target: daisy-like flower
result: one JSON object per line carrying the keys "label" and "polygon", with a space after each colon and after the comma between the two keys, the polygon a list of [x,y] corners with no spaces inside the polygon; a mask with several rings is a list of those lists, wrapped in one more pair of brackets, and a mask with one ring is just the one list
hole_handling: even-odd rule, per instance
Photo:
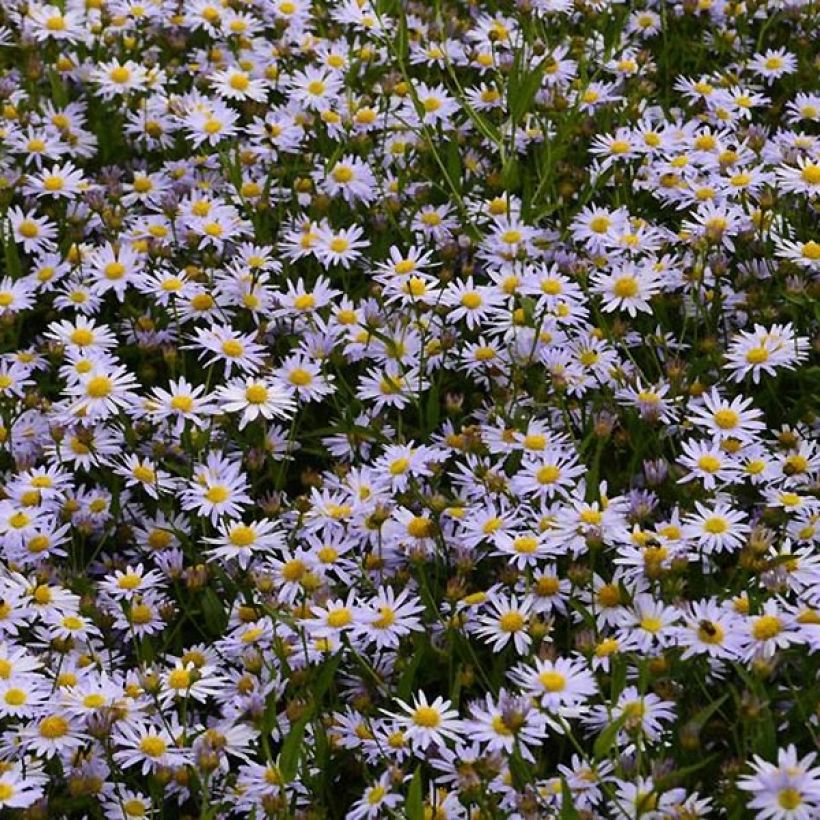
{"label": "daisy-like flower", "polygon": [[649,652],[652,648],[663,647],[673,643],[675,634],[674,626],[680,620],[680,615],[676,608],[668,606],[648,593],[642,593],[635,596],[631,607],[622,611],[620,617],[621,628],[618,636],[624,640],[634,640],[643,652]]}
{"label": "daisy-like flower", "polygon": [[36,755],[48,758],[69,753],[83,746],[88,738],[82,733],[79,721],[53,706],[40,712],[37,718],[28,724],[23,731],[23,740],[29,750]]}
{"label": "daisy-like flower", "polygon": [[780,189],[786,192],[805,195],[810,198],[816,197],[820,192],[820,162],[806,157],[799,157],[796,166],[782,166],[775,169]]}
{"label": "daisy-like flower", "polygon": [[216,412],[217,407],[205,393],[205,385],[194,386],[183,377],[169,383],[169,389],[155,388],[152,397],[147,406],[150,416],[159,420],[171,420],[174,434],[179,436],[188,421],[200,428],[204,427],[209,417]]}
{"label": "daisy-like flower", "polygon": [[776,765],[755,754],[749,763],[752,773],[741,776],[738,781],[738,788],[750,794],[748,808],[757,812],[755,816],[761,820],[810,820],[820,812],[820,767],[812,767],[817,753],[810,753],[801,758],[794,745],[778,749]]}
{"label": "daisy-like flower", "polygon": [[70,389],[72,404],[70,409],[72,414],[89,420],[106,418],[117,413],[122,409],[127,408],[134,402],[136,397],[133,389],[137,387],[136,378],[122,365],[117,365],[112,368],[94,368],[80,377],[79,382]]}
{"label": "daisy-like flower", "polygon": [[730,343],[726,355],[727,362],[726,367],[731,373],[735,381],[740,382],[747,376],[751,376],[752,382],[758,385],[762,372],[774,377],[777,367],[793,369],[795,365],[804,360],[808,353],[808,341],[806,337],[797,336],[790,323],[785,325],[775,325],[768,329],[760,325],[755,325],[753,331],[742,331],[735,336]]}
{"label": "daisy-like flower", "polygon": [[242,414],[239,423],[239,429],[243,430],[247,424],[261,417],[268,420],[275,418],[291,418],[296,407],[291,394],[281,383],[269,379],[248,377],[244,379],[235,379],[220,387],[214,398],[224,412]]}
{"label": "daisy-like flower", "polygon": [[425,609],[407,588],[397,595],[392,587],[379,587],[376,596],[363,603],[360,612],[360,617],[355,628],[355,634],[358,639],[366,643],[373,643],[379,648],[397,648],[402,638],[416,631],[421,631],[423,627],[419,616]]}
{"label": "daisy-like flower", "polygon": [[417,83],[412,94],[412,98],[408,101],[404,112],[407,119],[412,122],[418,120],[427,125],[433,125],[440,123],[446,126],[453,114],[459,110],[458,104],[447,92],[444,86],[430,86],[425,83]]}
{"label": "daisy-like flower", "polygon": [[396,810],[398,805],[402,803],[404,799],[402,795],[392,791],[392,783],[389,773],[384,773],[378,781],[366,788],[361,798],[353,804],[347,815],[350,820],[375,820],[386,812]]}
{"label": "daisy-like flower", "polygon": [[471,719],[464,721],[464,733],[474,741],[485,745],[488,752],[493,753],[503,752],[512,753],[517,743],[524,759],[535,761],[530,747],[536,747],[543,742],[547,734],[547,720],[538,710],[533,708],[531,701],[524,697],[514,697],[503,688],[499,691],[497,699],[487,692],[484,699],[473,703],[470,708]]}
{"label": "daisy-like flower", "polygon": [[692,424],[705,430],[717,441],[732,438],[744,443],[752,443],[764,428],[761,411],[753,407],[752,399],[739,396],[730,401],[723,398],[716,388],[702,396],[702,406],[693,404],[689,420]]}
{"label": "daisy-like flower", "polygon": [[475,285],[472,277],[468,277],[466,281],[451,283],[443,293],[441,303],[450,307],[449,316],[451,321],[455,322],[463,320],[468,328],[472,329],[480,326],[487,316],[495,310],[503,301],[502,295],[494,288]]}
{"label": "daisy-like flower", "polygon": [[745,659],[757,658],[770,659],[779,650],[787,648],[791,644],[802,642],[802,637],[799,632],[794,616],[779,606],[775,600],[769,600],[764,603],[763,610],[759,615],[746,617],[746,633],[742,635],[743,641],[743,655]]}
{"label": "daisy-like flower", "polygon": [[77,10],[69,9],[68,11],[55,5],[34,3],[28,8],[27,15],[32,24],[32,33],[38,42],[52,40],[63,43],[80,43],[87,38],[84,16]]}
{"label": "daisy-like flower", "polygon": [[367,163],[360,159],[351,155],[346,155],[341,158],[331,167],[326,170],[320,169],[314,172],[313,177],[322,190],[332,197],[340,196],[351,206],[360,202],[367,205],[378,195],[378,188],[375,176]]}
{"label": "daisy-like flower", "polygon": [[622,310],[634,317],[639,312],[651,312],[650,299],[660,292],[660,281],[656,272],[650,267],[645,266],[639,267],[631,262],[607,274],[597,273],[593,275],[592,290],[603,297],[602,309],[606,312]]}
{"label": "daisy-like flower", "polygon": [[123,723],[118,725],[115,733],[112,739],[115,747],[114,760],[124,768],[138,766],[143,776],[161,767],[170,767],[186,763],[186,752],[177,745],[176,740],[165,727],[146,724]]}
{"label": "daisy-like flower", "polygon": [[102,296],[112,290],[119,301],[124,301],[127,288],[134,283],[137,276],[142,271],[142,261],[132,248],[122,245],[116,247],[110,243],[95,251],[88,261],[88,266],[93,278],[93,293]]}
{"label": "daisy-like flower", "polygon": [[746,514],[733,508],[726,499],[718,499],[711,508],[699,502],[695,502],[695,512],[685,518],[684,537],[693,539],[698,549],[708,554],[718,552],[739,550],[750,529],[746,522]]}
{"label": "daisy-like flower", "polygon": [[216,673],[214,667],[208,664],[202,664],[196,665],[192,662],[177,661],[175,665],[162,678],[162,688],[159,698],[161,703],[166,706],[180,698],[190,699],[203,703],[209,698],[221,692],[224,681],[223,677]]}
{"label": "daisy-like flower", "polygon": [[769,84],[780,77],[793,73],[797,70],[797,60],[795,56],[784,49],[769,49],[764,53],[755,54],[748,67],[757,73]]}
{"label": "daisy-like flower", "polygon": [[214,549],[209,550],[208,554],[212,559],[237,560],[241,568],[246,568],[255,552],[279,550],[285,543],[284,535],[278,530],[277,523],[266,518],[248,523],[237,521],[222,521],[219,525],[220,536],[204,538],[204,542],[215,545]]}
{"label": "daisy-like flower", "polygon": [[247,72],[238,68],[232,68],[225,70],[218,70],[212,73],[209,78],[210,83],[218,95],[225,98],[238,101],[247,100],[253,100],[257,102],[264,102],[267,98],[267,80],[253,77]]}
{"label": "daisy-like flower", "polygon": [[30,253],[42,253],[54,248],[54,240],[57,235],[57,226],[50,220],[37,214],[34,210],[23,211],[20,207],[15,206],[8,209],[7,216],[11,226],[12,236],[17,243],[22,245],[25,252]]}
{"label": "daisy-like flower", "polygon": [[524,597],[520,602],[514,595],[507,598],[500,595],[493,595],[487,604],[491,610],[480,618],[480,625],[475,632],[493,647],[494,652],[500,652],[511,640],[518,655],[526,654],[533,640],[528,631],[529,621],[531,616],[533,603],[531,597]]}
{"label": "daisy-like flower", "polygon": [[44,784],[26,777],[17,766],[11,766],[0,773],[0,808],[17,809],[23,809],[29,807],[41,798],[44,792]]}
{"label": "daisy-like flower", "polygon": [[181,494],[182,509],[194,510],[200,515],[209,517],[215,525],[220,517],[240,518],[243,507],[249,505],[252,500],[248,493],[249,485],[240,465],[222,456],[216,452],[209,452],[206,462],[195,469],[193,478]]}
{"label": "daisy-like flower", "polygon": [[61,165],[56,165],[36,175],[29,177],[24,188],[25,193],[38,197],[69,200],[74,199],[83,191],[88,189],[88,184],[82,171],[69,161]]}
{"label": "daisy-like flower", "polygon": [[309,65],[304,71],[297,71],[291,77],[289,85],[306,107],[313,110],[320,110],[328,107],[329,103],[335,99],[342,87],[342,81],[335,73],[316,68]]}
{"label": "daisy-like flower", "polygon": [[520,569],[537,566],[540,562],[554,554],[554,549],[548,542],[544,534],[531,532],[514,532],[500,532],[495,535],[493,542],[496,548],[491,554],[505,557],[512,564]]}
{"label": "daisy-like flower", "polygon": [[683,617],[683,624],[675,629],[677,645],[684,649],[682,660],[698,655],[706,655],[711,658],[724,660],[738,657],[742,646],[741,630],[743,625],[742,618],[730,608],[719,606],[714,600],[694,601],[689,607]]}
{"label": "daisy-like flower", "polygon": [[146,571],[142,563],[133,567],[128,565],[124,570],[116,570],[101,583],[100,588],[108,595],[117,600],[127,600],[143,594],[156,588],[163,582],[162,575],[156,570]]}
{"label": "daisy-like flower", "polygon": [[675,707],[673,703],[662,699],[653,693],[641,694],[636,686],[627,686],[620,694],[617,701],[612,707],[611,716],[605,706],[594,706],[585,722],[595,729],[600,729],[621,718],[625,718],[624,727],[618,732],[617,741],[620,747],[625,745],[636,731],[640,731],[647,742],[658,742],[664,731],[664,724],[673,721],[675,717]]}
{"label": "daisy-like flower", "polygon": [[357,605],[355,595],[351,592],[346,600],[339,599],[327,601],[323,606],[314,606],[311,610],[311,617],[302,621],[302,625],[314,639],[324,639],[339,638],[342,634],[356,629],[362,617],[361,608]]}
{"label": "daisy-like flower", "polygon": [[39,711],[42,705],[47,700],[48,692],[42,685],[41,679],[33,675],[17,675],[12,680],[0,681],[0,715],[4,718],[11,717],[15,718],[30,717]]}
{"label": "daisy-like flower", "polygon": [[319,364],[303,356],[293,355],[284,360],[276,372],[276,376],[280,382],[292,389],[298,401],[307,402],[317,400],[333,392],[332,377],[324,375]]}
{"label": "daisy-like flower", "polygon": [[536,659],[534,665],[522,664],[512,669],[509,674],[510,679],[524,692],[539,702],[543,709],[569,717],[577,714],[580,707],[599,690],[594,677],[582,659],[558,658],[554,661]]}
{"label": "daisy-like flower", "polygon": [[116,59],[111,61],[98,64],[92,73],[92,79],[99,84],[99,93],[105,99],[109,99],[117,95],[145,91],[149,73],[145,67],[131,60],[121,63]]}
{"label": "daisy-like flower", "polygon": [[820,242],[810,239],[803,241],[794,241],[780,237],[776,238],[777,256],[789,260],[811,271],[820,272]]}
{"label": "daisy-like flower", "polygon": [[169,492],[175,488],[176,482],[168,472],[159,468],[153,460],[146,458],[141,458],[134,454],[123,457],[123,461],[114,467],[114,472],[126,479],[126,486],[141,487],[151,498],[158,499],[160,494]]}
{"label": "daisy-like flower", "polygon": [[211,106],[207,109],[197,109],[185,115],[181,122],[188,139],[195,149],[206,143],[210,146],[215,146],[222,141],[236,135],[238,115],[224,104],[220,103]]}
{"label": "daisy-like flower", "polygon": [[452,708],[451,701],[445,699],[440,696],[429,702],[424,692],[420,690],[416,693],[412,705],[397,699],[398,705],[402,711],[398,713],[383,710],[383,714],[394,719],[397,727],[402,730],[406,741],[419,753],[423,753],[432,745],[446,745],[447,741],[459,741],[462,730],[462,723],[458,716],[458,711]]}
{"label": "daisy-like flower", "polygon": [[585,468],[579,464],[575,454],[555,449],[539,454],[538,458],[528,459],[514,478],[512,483],[513,489],[522,494],[535,494],[543,498],[551,499],[557,496],[562,497],[567,495],[577,482],[578,477],[584,474]]}
{"label": "daisy-like flower", "polygon": [[34,287],[31,281],[21,280],[15,281],[8,277],[3,277],[0,281],[0,316],[16,313],[31,307],[34,302]]}
{"label": "daisy-like flower", "polygon": [[316,232],[315,241],[313,249],[316,256],[326,269],[339,265],[347,269],[361,257],[363,249],[369,246],[369,241],[363,238],[364,232],[360,226],[356,225],[349,228],[334,229],[329,226],[322,227]]}
{"label": "daisy-like flower", "polygon": [[116,337],[106,325],[98,325],[94,320],[79,316],[73,322],[65,321],[51,323],[48,328],[47,337],[64,345],[75,347],[83,351],[92,350],[104,351],[115,347],[117,343]]}
{"label": "daisy-like flower", "polygon": [[207,365],[219,362],[223,364],[226,376],[230,376],[233,366],[244,372],[253,373],[258,372],[262,364],[264,348],[255,341],[256,334],[240,334],[228,325],[217,325],[207,329],[197,328],[195,341],[191,347],[202,350]]}

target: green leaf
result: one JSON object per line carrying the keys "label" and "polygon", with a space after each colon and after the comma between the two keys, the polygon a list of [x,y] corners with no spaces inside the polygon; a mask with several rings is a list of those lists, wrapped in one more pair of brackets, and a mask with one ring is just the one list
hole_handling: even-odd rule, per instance
{"label": "green leaf", "polygon": [[421,767],[417,766],[411,781],[407,796],[405,808],[405,813],[408,820],[424,820],[424,810],[422,792]]}
{"label": "green leaf", "polygon": [[655,788],[657,792],[662,792],[671,788],[693,773],[715,762],[721,756],[718,754],[714,754],[686,767],[674,771],[655,780]]}
{"label": "green leaf", "polygon": [[561,795],[562,793],[561,809],[559,815],[559,820],[577,820],[580,816],[574,805],[573,796],[565,777],[561,776]]}
{"label": "green leaf", "polygon": [[509,156],[502,169],[501,180],[505,191],[510,192],[516,191],[520,183],[520,172],[518,160],[515,156]]}
{"label": "green leaf", "polygon": [[398,60],[403,63],[407,59],[409,52],[409,41],[407,23],[405,14],[401,13],[399,18],[396,45]]}
{"label": "green leaf", "polygon": [[616,742],[618,734],[626,722],[629,716],[625,713],[607,726],[595,740],[593,748],[594,755],[596,759],[603,759],[609,756],[610,751]]}
{"label": "green leaf", "polygon": [[437,385],[434,381],[428,395],[425,417],[425,424],[427,431],[433,431],[438,427],[440,415],[440,405],[439,390]]}
{"label": "green leaf", "polygon": [[223,602],[211,587],[207,587],[204,591],[201,598],[201,608],[205,624],[210,632],[219,635],[223,633],[228,621]]}
{"label": "green leaf", "polygon": [[416,673],[426,653],[424,646],[420,646],[420,641],[417,641],[413,654],[399,681],[397,689],[397,697],[406,701],[412,692]]}
{"label": "green leaf", "polygon": [[3,223],[1,236],[3,241],[3,253],[6,270],[8,274],[15,280],[21,277],[22,270],[18,250],[14,240],[12,231],[9,224],[8,234],[6,235],[5,225]]}
{"label": "green leaf", "polygon": [[[509,108],[511,118],[514,124],[520,123],[532,107],[536,95],[541,86],[546,68],[547,58],[544,58],[533,70],[526,70],[520,65],[518,71],[514,70],[510,78],[509,95]],[[515,83],[512,82],[515,76]]]}
{"label": "green leaf", "polygon": [[462,182],[462,172],[461,149],[456,139],[452,139],[448,141],[447,147],[446,162],[447,173],[457,191],[461,192]]}
{"label": "green leaf", "polygon": [[52,98],[56,105],[61,108],[66,106],[69,100],[67,90],[62,80],[56,71],[50,70],[48,74]]}
{"label": "green leaf", "polygon": [[691,721],[700,728],[702,728],[727,699],[729,697],[729,693],[725,693],[724,695],[706,706],[697,713]]}
{"label": "green leaf", "polygon": [[281,775],[285,782],[291,782],[296,775],[304,743],[304,734],[313,710],[309,708],[291,727],[283,743],[278,764]]}
{"label": "green leaf", "polygon": [[266,737],[271,734],[276,723],[276,707],[279,700],[275,689],[266,696],[265,710],[264,710],[260,727],[262,734]]}
{"label": "green leaf", "polygon": [[321,699],[329,688],[334,678],[337,669],[341,660],[342,654],[338,653],[328,662],[323,667],[317,676],[312,691],[315,703],[319,703]]}

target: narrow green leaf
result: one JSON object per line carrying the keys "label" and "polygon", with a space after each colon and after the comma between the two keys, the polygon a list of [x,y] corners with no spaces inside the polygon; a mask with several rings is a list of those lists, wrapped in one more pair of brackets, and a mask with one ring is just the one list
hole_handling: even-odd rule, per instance
{"label": "narrow green leaf", "polygon": [[451,139],[447,145],[446,164],[447,168],[447,172],[457,190],[461,191],[462,172],[461,149],[456,139]]}
{"label": "narrow green leaf", "polygon": [[403,700],[407,700],[412,692],[416,673],[426,653],[424,647],[419,645],[418,641],[411,658],[400,679],[397,688],[397,696]]}
{"label": "narrow green leaf", "polygon": [[559,815],[559,820],[579,820],[580,815],[574,806],[573,796],[565,777],[561,776],[561,795],[562,793],[561,809]]}
{"label": "narrow green leaf", "polygon": [[10,225],[7,233],[3,224],[3,230],[1,235],[3,240],[3,253],[6,270],[8,274],[15,280],[20,278],[22,270],[18,250],[14,240]]}
{"label": "narrow green leaf", "polygon": [[678,784],[691,774],[715,762],[721,756],[717,754],[707,757],[689,766],[674,771],[655,780],[655,787],[656,791],[661,792],[669,789]]}
{"label": "narrow green leaf", "polygon": [[283,743],[279,759],[279,770],[285,782],[290,782],[295,778],[304,744],[304,736],[307,725],[311,717],[312,710],[309,709],[292,725]]}
{"label": "narrow green leaf", "polygon": [[410,820],[424,820],[424,811],[422,791],[421,767],[417,766],[411,781],[407,796],[405,810],[405,816]]}
{"label": "narrow green leaf", "polygon": [[623,727],[628,718],[628,714],[623,714],[619,718],[608,725],[595,740],[593,748],[594,755],[596,759],[604,759],[608,756],[617,739],[617,735]]}
{"label": "narrow green leaf", "polygon": [[719,709],[729,696],[729,693],[725,693],[724,695],[706,706],[697,713],[692,720],[698,727],[702,728],[708,721],[715,712]]}

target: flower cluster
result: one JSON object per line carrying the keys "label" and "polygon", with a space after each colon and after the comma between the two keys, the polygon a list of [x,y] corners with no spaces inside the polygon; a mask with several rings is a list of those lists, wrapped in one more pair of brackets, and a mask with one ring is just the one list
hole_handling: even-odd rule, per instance
{"label": "flower cluster", "polygon": [[820,815],[820,772],[812,752],[820,724],[820,499],[820,450],[817,443],[820,150],[814,6],[801,0],[399,2],[386,0],[0,0],[0,808],[28,817],[179,817],[487,819],[760,817],[805,820]]}

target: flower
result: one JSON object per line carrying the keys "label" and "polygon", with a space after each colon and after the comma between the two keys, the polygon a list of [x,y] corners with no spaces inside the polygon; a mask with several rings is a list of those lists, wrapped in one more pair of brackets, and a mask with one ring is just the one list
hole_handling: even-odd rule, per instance
{"label": "flower", "polygon": [[462,723],[458,718],[458,712],[451,708],[451,702],[439,696],[430,702],[423,691],[417,691],[412,704],[397,699],[398,705],[403,712],[395,713],[383,710],[384,714],[394,719],[396,726],[402,730],[406,740],[416,752],[423,753],[431,744],[444,745],[448,740],[453,741],[458,740],[462,731]]}
{"label": "flower", "polygon": [[750,763],[753,773],[742,776],[737,783],[741,790],[751,793],[748,808],[756,811],[755,816],[759,818],[810,818],[820,806],[820,767],[811,768],[816,756],[813,752],[799,759],[795,745],[791,745],[778,749],[776,765],[755,754]]}

